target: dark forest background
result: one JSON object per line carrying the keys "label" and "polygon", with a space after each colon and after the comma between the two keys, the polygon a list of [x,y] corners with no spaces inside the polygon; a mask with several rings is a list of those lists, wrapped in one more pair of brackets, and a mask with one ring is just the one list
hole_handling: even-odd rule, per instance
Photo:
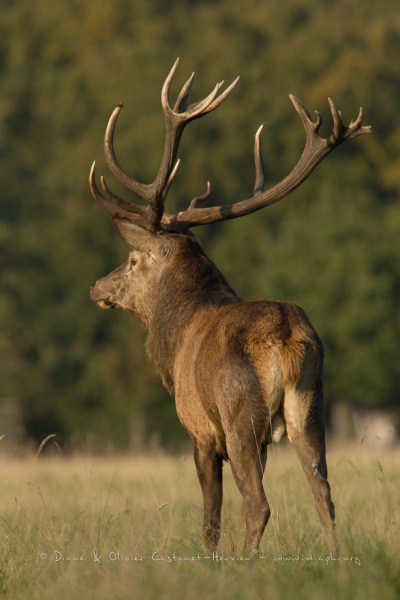
{"label": "dark forest background", "polygon": [[164,128],[160,102],[161,85],[178,55],[182,60],[172,89],[175,94],[194,69],[197,75],[191,99],[203,98],[221,78],[229,83],[240,73],[240,85],[219,110],[186,129],[180,149],[181,166],[168,201],[168,211],[176,211],[205,189],[206,180],[212,180],[214,203],[230,202],[251,196],[253,180],[253,135],[264,121],[263,148],[268,185],[284,177],[297,161],[303,146],[304,130],[287,96],[292,92],[313,112],[317,108],[324,118],[323,134],[330,134],[331,120],[327,98],[332,97],[348,123],[363,105],[365,123],[373,126],[373,134],[348,143],[335,151],[300,189],[277,205],[242,219],[195,230],[207,251],[239,294],[246,298],[288,299],[303,306],[323,340],[326,352],[325,386],[327,410],[340,401],[350,407],[398,407],[400,380],[399,340],[400,332],[400,13],[397,0],[307,0],[246,0],[0,0],[0,278],[0,433],[21,444],[54,433],[65,448],[128,449],[155,443],[172,448],[187,438],[176,417],[174,404],[145,359],[143,329],[127,313],[101,311],[89,300],[89,285],[124,259],[127,251],[106,214],[94,202],[88,190],[88,174],[93,159],[114,190],[128,198],[108,173],[103,158],[103,132],[114,105],[123,101],[125,106],[116,132],[116,151],[124,169],[143,181],[153,180],[162,152]]}

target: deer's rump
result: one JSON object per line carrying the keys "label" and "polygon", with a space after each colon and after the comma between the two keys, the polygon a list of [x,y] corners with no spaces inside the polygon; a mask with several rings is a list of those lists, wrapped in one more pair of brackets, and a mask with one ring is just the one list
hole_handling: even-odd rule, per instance
{"label": "deer's rump", "polygon": [[307,389],[313,389],[320,372],[323,355],[321,342],[304,312],[295,305],[283,302],[255,301],[226,305],[198,315],[188,329],[175,365],[175,394],[178,414],[181,421],[195,440],[203,444],[216,445],[222,455],[226,455],[226,432],[235,429],[240,422],[249,422],[255,439],[260,444],[279,439],[284,431],[284,419],[282,407],[286,391],[296,389],[301,390],[307,398]]}

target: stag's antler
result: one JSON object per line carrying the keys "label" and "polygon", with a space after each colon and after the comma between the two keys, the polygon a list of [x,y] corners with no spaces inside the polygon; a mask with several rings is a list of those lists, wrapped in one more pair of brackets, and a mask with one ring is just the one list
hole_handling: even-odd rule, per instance
{"label": "stag's antler", "polygon": [[113,215],[128,218],[153,231],[159,229],[161,224],[171,231],[183,232],[192,227],[230,219],[249,214],[280,200],[301,184],[333,149],[342,143],[357,136],[371,131],[371,126],[362,126],[362,110],[361,107],[357,118],[347,126],[343,123],[341,115],[329,97],[329,101],[334,125],[332,134],[327,138],[321,138],[318,132],[322,123],[321,115],[316,111],[317,117],[315,123],[304,106],[293,94],[289,96],[303,123],[306,134],[306,140],[303,152],[297,164],[288,176],[269,190],[263,191],[264,173],[260,144],[262,125],[258,130],[255,137],[254,151],[256,175],[253,197],[231,204],[199,209],[199,204],[210,196],[210,184],[208,183],[206,193],[192,201],[188,209],[173,215],[163,212],[166,196],[177,171],[179,160],[175,163],[182,132],[187,123],[208,113],[217,108],[236,86],[239,77],[223,92],[218,95],[223,82],[217,84],[212,92],[202,101],[189,105],[188,98],[194,76],[194,72],[182,88],[173,110],[170,104],[169,93],[172,80],[178,65],[179,58],[175,63],[162,88],[161,101],[166,123],[166,133],[164,151],[159,171],[153,183],[149,184],[140,183],[126,174],[117,162],[113,148],[113,138],[116,121],[122,109],[121,105],[117,106],[110,117],[105,136],[105,154],[108,165],[116,177],[127,187],[147,202],[147,206],[133,204],[120,199],[109,191],[103,177],[101,180],[104,197],[98,190],[95,180],[94,163],[90,175],[90,188],[95,199]]}
{"label": "stag's antler", "polygon": [[99,192],[95,182],[94,163],[90,175],[90,185],[92,193],[97,201],[114,215],[123,216],[135,220],[150,230],[156,230],[159,226],[164,213],[164,205],[166,197],[179,165],[179,161],[175,162],[183,129],[191,121],[201,117],[216,109],[231,92],[237,83],[239,77],[223,92],[218,94],[224,82],[217,83],[214,89],[204,100],[191,104],[187,102],[195,74],[193,73],[183,87],[173,109],[171,106],[169,96],[170,87],[179,62],[177,58],[163,86],[161,96],[161,103],[165,117],[166,131],[163,155],[158,173],[152,184],[143,184],[132,178],[123,171],[116,158],[113,147],[113,139],[116,121],[122,109],[122,105],[118,105],[114,110],[111,116],[106,130],[104,143],[106,160],[110,169],[119,180],[128,188],[133,191],[149,204],[148,206],[134,205],[118,198],[108,190],[104,178],[101,179],[104,196]]}

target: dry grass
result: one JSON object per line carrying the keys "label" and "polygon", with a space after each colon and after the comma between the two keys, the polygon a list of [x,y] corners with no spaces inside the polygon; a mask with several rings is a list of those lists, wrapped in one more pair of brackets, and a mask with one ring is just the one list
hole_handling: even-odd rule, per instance
{"label": "dry grass", "polygon": [[269,455],[265,485],[273,513],[263,540],[263,559],[248,561],[231,560],[240,554],[243,535],[240,517],[241,501],[231,476],[229,466],[225,466],[223,533],[218,555],[230,560],[212,560],[201,542],[202,500],[191,457],[156,456],[99,458],[84,456],[48,459],[43,456],[21,460],[1,457],[2,493],[0,497],[0,595],[6,598],[113,599],[215,598],[221,595],[231,598],[337,598],[353,600],[380,597],[390,600],[399,597],[399,494],[400,458],[397,452],[369,452],[351,448],[329,451],[330,478],[336,509],[340,546],[335,556],[330,554],[317,519],[305,478],[291,449],[275,445]]}

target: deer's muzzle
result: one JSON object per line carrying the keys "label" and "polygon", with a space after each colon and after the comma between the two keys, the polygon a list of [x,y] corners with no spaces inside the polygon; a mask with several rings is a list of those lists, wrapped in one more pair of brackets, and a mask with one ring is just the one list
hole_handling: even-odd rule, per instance
{"label": "deer's muzzle", "polygon": [[108,298],[104,296],[96,285],[96,283],[90,286],[90,294],[91,300],[92,300],[98,304],[98,306],[104,309],[110,309],[115,308],[115,304]]}

